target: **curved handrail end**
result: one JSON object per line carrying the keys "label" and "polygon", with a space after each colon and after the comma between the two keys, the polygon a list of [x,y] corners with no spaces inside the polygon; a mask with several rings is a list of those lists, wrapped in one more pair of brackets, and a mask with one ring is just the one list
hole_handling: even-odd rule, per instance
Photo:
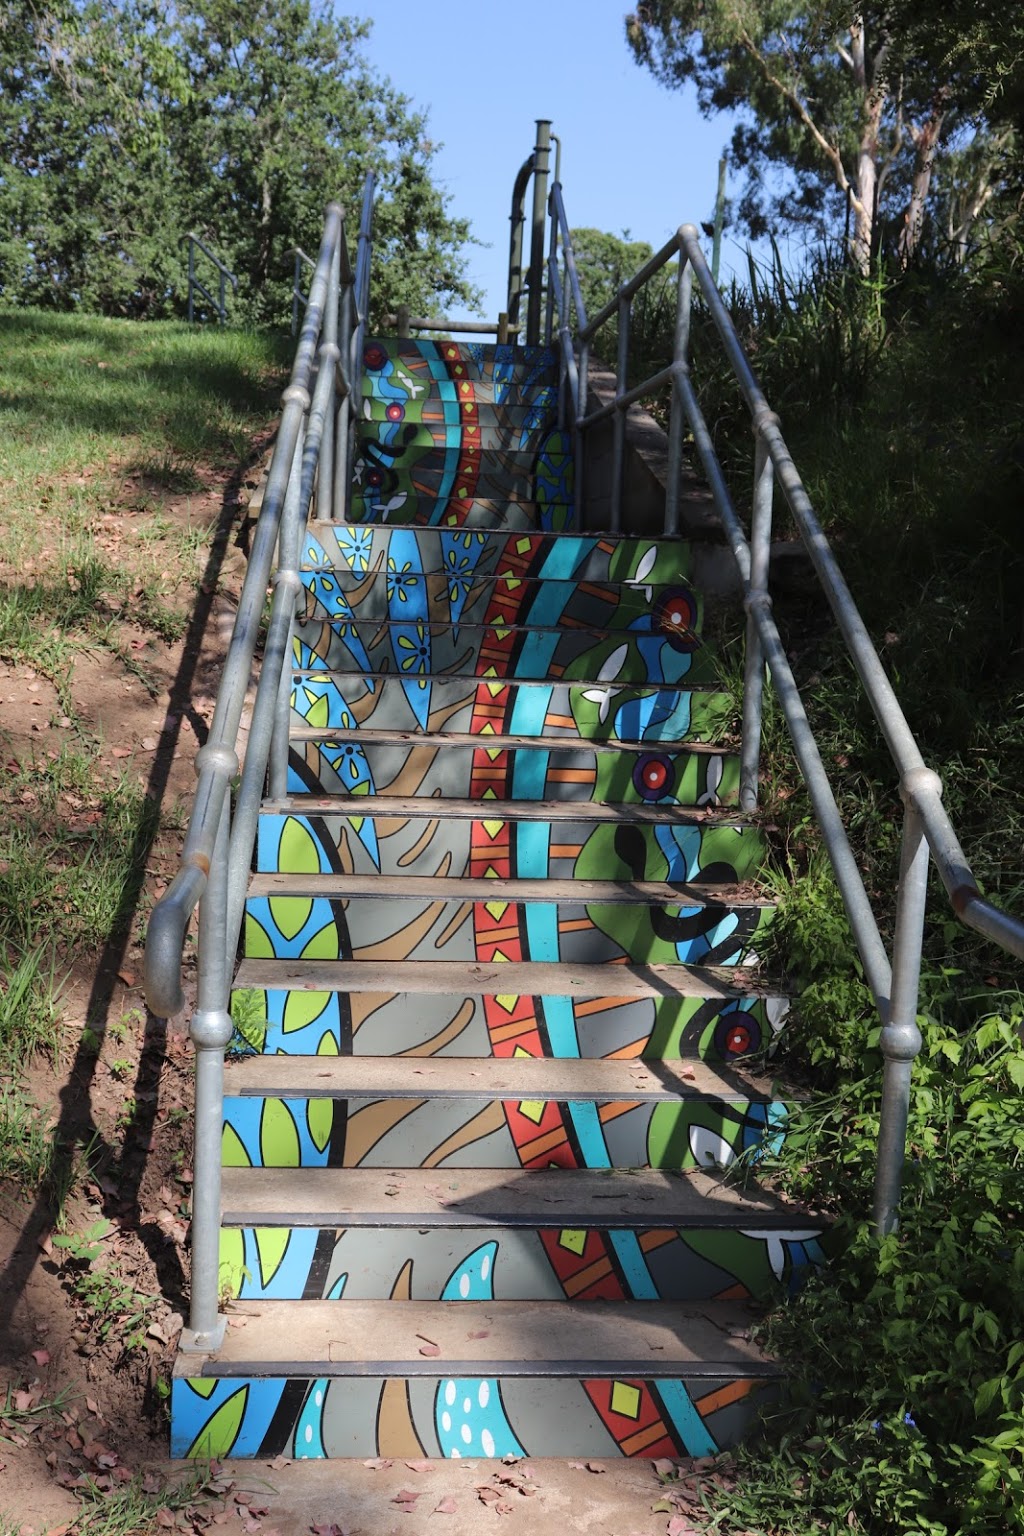
{"label": "curved handrail end", "polygon": [[145,951],[145,993],[148,1010],[158,1018],[168,1018],[180,1012],[185,1004],[181,980],[182,953],[185,935],[192,913],[205,889],[209,872],[209,862],[203,854],[197,854],[193,861],[180,868],[163,897],[155,905],[148,921]]}

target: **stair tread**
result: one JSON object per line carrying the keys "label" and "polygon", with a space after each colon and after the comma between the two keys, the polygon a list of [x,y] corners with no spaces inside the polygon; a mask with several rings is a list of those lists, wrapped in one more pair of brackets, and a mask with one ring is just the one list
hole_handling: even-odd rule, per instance
{"label": "stair tread", "polygon": [[361,899],[458,900],[507,903],[560,901],[599,905],[647,905],[654,904],[766,908],[775,904],[748,886],[702,885],[664,882],[578,879],[566,880],[531,878],[477,878],[462,874],[457,877],[377,874],[289,873],[266,871],[253,874],[249,887],[250,897],[357,897]]}
{"label": "stair tread", "polygon": [[[453,631],[462,636],[488,635],[497,632],[501,638],[510,635],[558,635],[567,631],[599,640],[630,640],[636,638],[636,632],[624,627],[610,627],[583,620],[568,620],[560,625],[550,625],[523,623],[498,616],[488,620],[440,618],[396,618],[390,615],[362,615],[356,607],[347,612],[333,614],[327,619],[316,618],[315,610],[299,614],[298,625],[327,622],[334,624],[357,625],[366,630],[372,629],[375,634],[394,629],[405,632],[412,628],[430,632],[431,636]],[[691,630],[696,641],[691,654],[710,654],[710,646]],[[318,601],[316,594],[303,584],[302,590],[312,604]],[[513,681],[499,677],[480,681]],[[685,692],[685,683],[673,685],[666,683],[662,686],[680,686]]]}
{"label": "stair tread", "polygon": [[650,998],[684,996],[726,1000],[780,994],[778,989],[759,985],[756,973],[744,976],[741,970],[671,964],[534,962],[418,961],[344,961],[285,959],[242,959],[233,985],[237,988],[354,992],[394,995],[403,992],[451,995],[495,995],[602,998]]}
{"label": "stair tread", "polygon": [[265,1374],[335,1376],[519,1376],[652,1377],[744,1375],[775,1376],[780,1370],[747,1336],[753,1312],[741,1303],[712,1302],[693,1305],[657,1302],[369,1301],[250,1302],[234,1304],[224,1342],[215,1357],[207,1357],[201,1370],[185,1361],[177,1369],[192,1375]]}
{"label": "stair tread", "polygon": [[329,742],[354,742],[362,745],[459,747],[497,751],[522,749],[548,751],[569,750],[576,752],[674,752],[713,757],[735,755],[736,749],[713,744],[686,741],[674,743],[581,737],[576,735],[504,735],[460,732],[396,730],[364,726],[346,728],[291,726],[288,737],[294,741]]}
{"label": "stair tread", "polygon": [[222,1173],[222,1221],[231,1226],[266,1225],[453,1228],[502,1227],[511,1228],[660,1230],[675,1228],[821,1233],[824,1220],[758,1185],[744,1190],[715,1172],[654,1169],[460,1168],[223,1168]]}
{"label": "stair tread", "polygon": [[558,1101],[652,1102],[714,1097],[723,1099],[769,1101],[774,1095],[773,1079],[736,1068],[720,1069],[701,1061],[646,1061],[642,1059],[430,1056],[426,1057],[352,1055],[333,1058],[277,1054],[247,1057],[230,1064],[224,1091],[230,1096],[288,1098],[486,1098],[545,1102]]}
{"label": "stair tread", "polygon": [[[457,672],[415,673],[416,680],[434,684],[463,684],[524,690],[565,688],[573,690],[592,689],[609,690],[613,698],[625,693],[718,694],[733,696],[722,685],[706,679],[692,682],[669,683],[655,679],[617,679],[612,682],[600,679],[556,677],[483,676],[475,673]],[[291,669],[292,680],[310,679],[331,681],[339,686],[349,682],[405,683],[409,680],[396,672],[379,672],[355,669],[337,669],[322,666]]]}
{"label": "stair tread", "polygon": [[327,815],[398,818],[441,818],[481,820],[599,822],[665,825],[703,825],[742,828],[750,825],[733,812],[710,808],[687,808],[630,802],[504,801],[494,799],[438,798],[423,796],[360,796],[356,812],[352,796],[298,794],[264,801],[260,811],[269,815]]}
{"label": "stair tread", "polygon": [[[612,544],[681,545],[691,542],[684,533],[660,533],[649,536],[633,533],[620,534],[603,530],[579,530],[575,529],[547,530],[527,526],[477,527],[468,528],[443,522],[435,524],[378,524],[368,522],[355,525],[361,530],[414,528],[417,534],[451,535],[460,531],[507,539],[517,535],[547,541],[592,539]],[[318,529],[329,530],[345,529],[351,525],[327,519],[313,519],[307,525],[308,531],[316,536]]]}

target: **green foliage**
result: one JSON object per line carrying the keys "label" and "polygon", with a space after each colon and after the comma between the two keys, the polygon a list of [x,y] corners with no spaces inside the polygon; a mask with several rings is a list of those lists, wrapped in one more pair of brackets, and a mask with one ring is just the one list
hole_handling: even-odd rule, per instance
{"label": "green foliage", "polygon": [[832,1239],[836,1261],[769,1324],[764,1340],[795,1372],[788,1400],[769,1412],[767,1444],[744,1451],[737,1481],[742,1493],[719,1510],[715,1529],[802,1532],[930,1533],[934,1536],[990,1536],[1024,1527],[1024,1080],[1023,1011],[1016,1002],[984,1018],[965,1036],[928,1015],[920,1018],[925,1041],[911,1096],[908,1163],[900,1229],[880,1243],[856,1214],[869,1206],[878,1119],[878,1072],[793,1115],[784,1146],[765,1167],[792,1193],[840,1213]]}
{"label": "green foliage", "polygon": [[57,0],[43,11],[31,0],[15,0],[0,21],[0,299],[5,302],[146,318],[184,314],[187,232],[193,228],[240,278],[235,317],[280,323],[290,308],[292,248],[317,249],[325,202],[335,197],[348,207],[354,243],[362,179],[370,168],[379,173],[375,303],[385,310],[404,300],[418,310],[456,297],[471,299],[459,250],[469,236],[465,222],[451,218],[431,172],[435,149],[426,136],[426,121],[392,85],[374,74],[359,51],[370,27],[309,0],[199,0],[171,9],[147,0]]}

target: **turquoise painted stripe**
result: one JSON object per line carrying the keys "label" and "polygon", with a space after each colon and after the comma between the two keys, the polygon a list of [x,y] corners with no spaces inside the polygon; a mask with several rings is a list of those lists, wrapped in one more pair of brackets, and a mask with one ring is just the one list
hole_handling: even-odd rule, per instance
{"label": "turquoise painted stripe", "polygon": [[678,1380],[659,1380],[656,1385],[667,1414],[690,1455],[697,1457],[716,1455],[719,1449],[700,1417],[684,1384]]}

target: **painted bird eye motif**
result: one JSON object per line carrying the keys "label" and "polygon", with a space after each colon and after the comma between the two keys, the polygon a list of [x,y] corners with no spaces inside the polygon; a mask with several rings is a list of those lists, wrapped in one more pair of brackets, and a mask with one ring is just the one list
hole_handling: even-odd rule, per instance
{"label": "painted bird eye motif", "polygon": [[691,653],[699,644],[696,632],[697,616],[697,604],[693,594],[687,588],[679,587],[665,592],[657,605],[655,622],[658,629],[673,648],[684,653]]}
{"label": "painted bird eye motif", "polygon": [[647,801],[658,801],[671,792],[674,776],[674,764],[672,759],[666,755],[645,753],[640,756],[634,766],[632,777],[634,786],[642,798]]}
{"label": "painted bird eye motif", "polygon": [[387,354],[384,348],[374,342],[364,349],[364,362],[366,367],[373,371],[379,371],[387,361]]}

